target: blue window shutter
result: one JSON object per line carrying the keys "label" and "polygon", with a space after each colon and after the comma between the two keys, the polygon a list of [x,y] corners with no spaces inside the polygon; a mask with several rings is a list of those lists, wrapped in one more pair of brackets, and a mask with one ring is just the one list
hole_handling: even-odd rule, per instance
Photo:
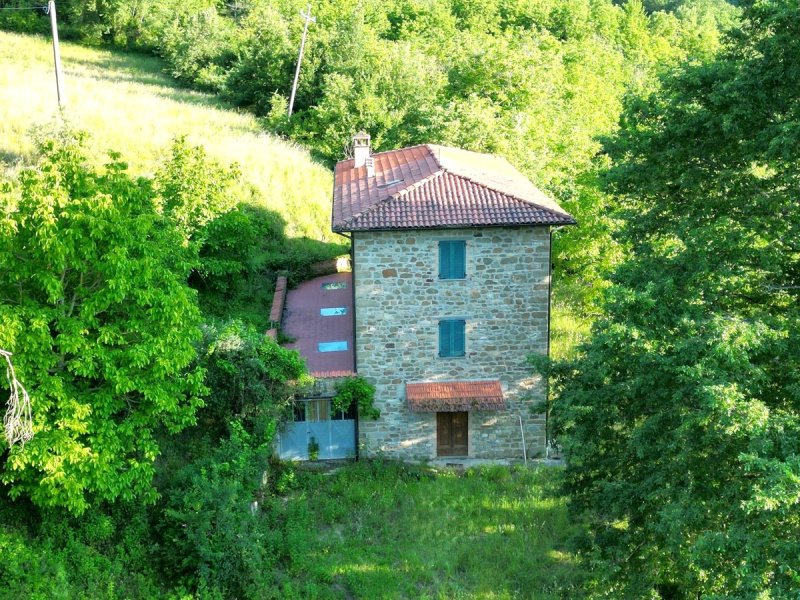
{"label": "blue window shutter", "polygon": [[461,240],[439,241],[439,277],[442,279],[461,279],[465,278],[465,241]]}
{"label": "blue window shutter", "polygon": [[453,267],[452,272],[453,278],[460,279],[465,278],[465,241],[453,242]]}
{"label": "blue window shutter", "polygon": [[465,356],[465,321],[461,320],[452,322],[453,337],[452,350],[452,356]]}
{"label": "blue window shutter", "polygon": [[443,320],[439,322],[439,356],[445,357],[450,355],[450,342],[451,338],[450,327],[451,322]]}
{"label": "blue window shutter", "polygon": [[454,357],[465,356],[465,320],[446,319],[439,322],[439,355],[442,357]]}
{"label": "blue window shutter", "polygon": [[442,279],[449,279],[449,261],[448,263],[449,255],[449,247],[448,242],[440,241],[439,244],[439,277]]}

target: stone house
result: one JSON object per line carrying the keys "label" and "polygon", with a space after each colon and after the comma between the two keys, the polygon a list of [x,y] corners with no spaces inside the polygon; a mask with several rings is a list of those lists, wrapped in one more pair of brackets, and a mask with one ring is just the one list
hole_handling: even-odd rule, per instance
{"label": "stone house", "polygon": [[352,369],[375,385],[380,419],[358,421],[358,441],[361,454],[417,459],[451,456],[498,459],[523,457],[523,436],[526,456],[542,455],[545,447],[544,381],[532,373],[525,357],[549,352],[551,228],[575,223],[572,217],[501,157],[430,144],[371,154],[369,136],[361,133],[354,138],[354,158],[336,164],[331,229],[351,238],[353,346]]}

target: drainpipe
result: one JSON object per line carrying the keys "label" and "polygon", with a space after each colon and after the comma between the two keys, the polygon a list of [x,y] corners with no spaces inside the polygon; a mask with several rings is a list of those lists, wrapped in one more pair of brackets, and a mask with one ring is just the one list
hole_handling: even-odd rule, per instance
{"label": "drainpipe", "polygon": [[[353,349],[354,371],[357,376],[358,373],[358,362],[356,330],[356,314],[357,310],[356,301],[356,280],[355,273],[356,269],[354,235],[352,231],[349,237],[350,241],[351,271],[351,288],[353,313],[352,317],[353,335]],[[359,443],[359,429],[360,421],[358,411],[356,411],[355,428],[355,448],[356,460],[360,460]]]}
{"label": "drainpipe", "polygon": [[[552,251],[553,233],[565,226],[549,227],[548,270],[548,306],[547,325],[546,348],[546,355],[549,360],[550,357],[550,350],[551,344],[550,339],[551,335],[552,305],[552,284],[553,264]],[[545,457],[549,459],[549,443],[550,425],[549,421],[550,399],[550,393],[549,376],[545,382],[545,398],[546,402],[545,419]]]}

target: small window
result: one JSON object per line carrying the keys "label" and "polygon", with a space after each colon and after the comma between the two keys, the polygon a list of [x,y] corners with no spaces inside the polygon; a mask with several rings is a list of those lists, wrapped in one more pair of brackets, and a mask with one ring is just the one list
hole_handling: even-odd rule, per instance
{"label": "small window", "polygon": [[346,281],[341,281],[337,282],[335,281],[333,282],[327,282],[322,284],[322,288],[325,290],[332,290],[343,289],[347,287]]}
{"label": "small window", "polygon": [[320,308],[320,316],[341,316],[347,314],[347,307],[332,307],[330,308]]}
{"label": "small window", "polygon": [[318,343],[318,352],[327,352],[346,351],[348,346],[347,341],[333,341],[331,342],[322,342]]}
{"label": "small window", "polygon": [[447,319],[439,321],[439,357],[461,357],[465,356],[465,320],[453,319]]}
{"label": "small window", "polygon": [[440,279],[463,279],[466,277],[465,264],[466,246],[465,241],[460,240],[439,241],[439,275]]}
{"label": "small window", "polygon": [[304,401],[305,407],[305,421],[314,422],[331,420],[330,409],[330,401],[327,399],[317,399],[313,400]]}

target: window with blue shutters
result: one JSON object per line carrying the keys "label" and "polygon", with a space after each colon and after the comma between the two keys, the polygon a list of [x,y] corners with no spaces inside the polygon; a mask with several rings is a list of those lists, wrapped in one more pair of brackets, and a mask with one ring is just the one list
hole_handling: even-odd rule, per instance
{"label": "window with blue shutters", "polygon": [[461,357],[465,356],[465,320],[461,319],[445,319],[439,321],[439,357]]}
{"label": "window with blue shutters", "polygon": [[464,240],[448,240],[439,242],[439,279],[464,279],[466,276],[466,245]]}

